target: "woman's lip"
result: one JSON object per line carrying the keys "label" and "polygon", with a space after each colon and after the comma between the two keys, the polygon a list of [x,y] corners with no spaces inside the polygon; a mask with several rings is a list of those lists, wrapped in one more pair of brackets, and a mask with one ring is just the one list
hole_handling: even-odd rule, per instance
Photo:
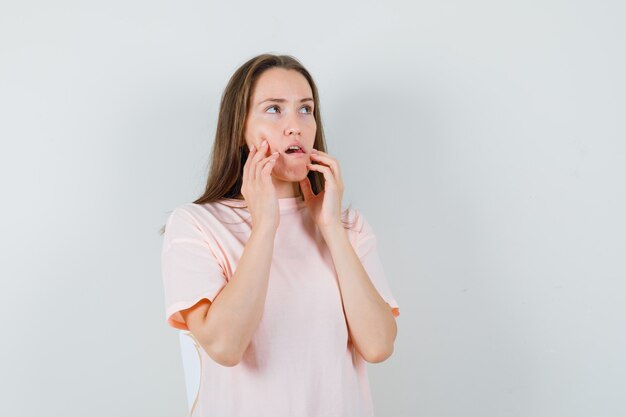
{"label": "woman's lip", "polygon": [[305,152],[295,152],[291,153],[285,153],[284,156],[287,157],[302,157],[307,156],[307,153]]}

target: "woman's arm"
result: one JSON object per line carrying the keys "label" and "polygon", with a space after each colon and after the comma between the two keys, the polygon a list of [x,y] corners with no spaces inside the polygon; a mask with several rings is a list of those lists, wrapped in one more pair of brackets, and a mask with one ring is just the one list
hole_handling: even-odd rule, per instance
{"label": "woman's arm", "polygon": [[[185,318],[188,327],[199,343],[210,356],[219,363],[225,366],[234,366],[239,363],[262,317],[267,291],[270,268],[274,247],[276,228],[260,226],[253,227],[250,237],[246,244],[233,276],[209,306],[204,317],[194,319],[188,314]],[[187,322],[188,317],[193,320]]]}
{"label": "woman's arm", "polygon": [[397,324],[389,306],[380,295],[371,281],[358,256],[350,243],[348,236],[342,224],[338,224],[321,230],[332,256],[337,274],[346,317],[352,342],[366,361],[373,363],[384,361],[393,353],[393,346],[397,333]]}
{"label": "woman's arm", "polygon": [[338,278],[345,313],[351,338],[354,345],[367,362],[382,362],[393,353],[393,345],[397,332],[397,325],[390,307],[379,294],[369,277],[360,259],[351,245],[341,220],[341,203],[344,188],[339,161],[325,152],[313,149],[310,159],[318,164],[309,164],[309,169],[323,173],[325,180],[324,191],[314,194],[308,177],[299,182],[307,205],[331,252]]}

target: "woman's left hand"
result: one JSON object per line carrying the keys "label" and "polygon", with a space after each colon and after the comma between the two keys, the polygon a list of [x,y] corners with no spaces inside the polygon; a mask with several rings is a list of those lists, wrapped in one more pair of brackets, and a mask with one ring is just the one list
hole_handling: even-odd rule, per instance
{"label": "woman's left hand", "polygon": [[299,182],[304,198],[307,207],[318,227],[322,230],[342,225],[341,219],[342,199],[344,187],[340,169],[338,161],[326,153],[318,150],[313,149],[310,155],[312,161],[318,162],[318,164],[309,164],[308,169],[320,172],[324,175],[325,183],[325,189],[316,195],[313,193],[308,176]]}

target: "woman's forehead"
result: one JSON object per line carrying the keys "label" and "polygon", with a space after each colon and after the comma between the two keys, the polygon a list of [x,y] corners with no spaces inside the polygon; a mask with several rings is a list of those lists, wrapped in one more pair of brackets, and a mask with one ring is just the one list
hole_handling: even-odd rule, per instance
{"label": "woman's forehead", "polygon": [[253,96],[256,104],[267,99],[275,99],[294,100],[299,101],[306,98],[312,98],[312,90],[306,78],[299,72],[295,70],[288,70],[281,68],[272,68],[261,74],[256,83]]}

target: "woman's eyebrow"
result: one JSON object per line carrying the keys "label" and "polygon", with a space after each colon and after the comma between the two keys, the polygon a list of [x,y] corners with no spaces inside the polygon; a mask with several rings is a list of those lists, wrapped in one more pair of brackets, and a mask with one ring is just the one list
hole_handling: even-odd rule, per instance
{"label": "woman's eyebrow", "polygon": [[[282,103],[287,101],[286,99],[282,98],[267,98],[257,103],[257,105],[259,105],[265,102],[270,101],[278,102]],[[310,101],[314,101],[313,98],[304,98],[299,101],[301,102]]]}

